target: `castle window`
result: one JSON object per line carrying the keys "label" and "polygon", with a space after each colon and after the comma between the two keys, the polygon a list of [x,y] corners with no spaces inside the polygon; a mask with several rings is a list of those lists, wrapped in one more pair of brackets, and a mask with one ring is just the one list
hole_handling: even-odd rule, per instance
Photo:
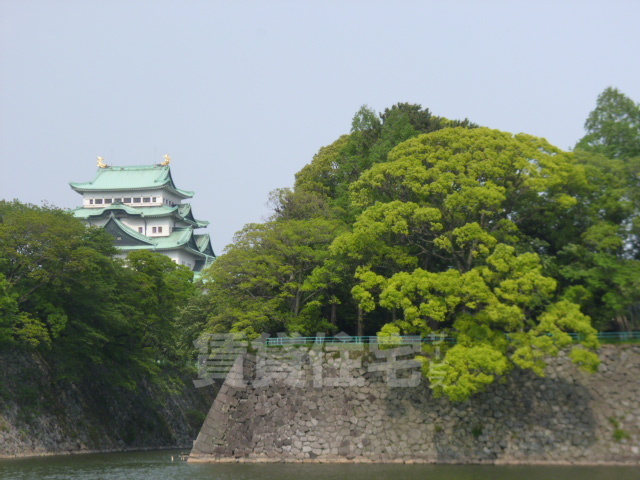
{"label": "castle window", "polygon": [[133,203],[141,203],[141,199],[142,198],[137,197],[133,198]]}
{"label": "castle window", "polygon": [[157,197],[153,197],[152,200],[153,203],[156,203],[157,201]]}
{"label": "castle window", "polygon": [[106,204],[110,204],[112,203],[112,199],[110,197],[109,199],[105,199],[104,202]]}
{"label": "castle window", "polygon": [[150,203],[151,200],[150,197],[144,197],[143,200],[144,203]]}
{"label": "castle window", "polygon": [[89,199],[89,204],[92,204],[90,205],[94,204],[94,200],[93,199]]}
{"label": "castle window", "polygon": [[138,231],[139,233],[143,233],[143,227],[138,227]]}
{"label": "castle window", "polygon": [[101,204],[103,203],[103,199],[95,199],[95,204]]}
{"label": "castle window", "polygon": [[158,232],[156,233],[162,233],[163,226],[162,228],[162,226],[158,226],[160,227],[157,227]]}
{"label": "castle window", "polygon": [[125,198],[123,200],[124,203],[131,203],[132,199],[129,197]]}

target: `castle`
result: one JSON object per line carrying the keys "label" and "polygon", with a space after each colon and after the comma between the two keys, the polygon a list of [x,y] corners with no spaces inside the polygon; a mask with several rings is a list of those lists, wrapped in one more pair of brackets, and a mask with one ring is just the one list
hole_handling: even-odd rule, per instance
{"label": "castle", "polygon": [[98,157],[98,170],[94,179],[85,183],[70,183],[71,188],[83,196],[83,205],[70,211],[74,216],[83,220],[87,225],[102,227],[114,236],[116,246],[124,257],[132,250],[147,249],[164,254],[178,264],[184,265],[198,273],[215,259],[209,234],[196,234],[194,230],[208,226],[209,222],[196,219],[193,215],[191,205],[182,201],[193,197],[194,192],[178,189],[173,181],[169,165],[170,157],[166,154],[161,164],[138,166],[111,166],[104,163],[102,157]]}

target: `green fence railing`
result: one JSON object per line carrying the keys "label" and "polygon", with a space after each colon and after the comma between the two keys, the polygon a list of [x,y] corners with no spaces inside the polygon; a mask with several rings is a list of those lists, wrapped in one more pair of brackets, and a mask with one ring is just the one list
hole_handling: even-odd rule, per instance
{"label": "green fence railing", "polygon": [[[331,337],[323,336],[305,337],[301,336],[287,337],[275,337],[266,339],[264,343],[268,346],[303,345],[346,344],[385,344],[399,345],[422,344],[422,343],[431,344],[444,342],[451,343],[455,343],[455,337],[439,335],[429,335],[422,337],[417,335],[413,336],[396,336],[388,337],[339,335]],[[640,341],[640,331],[632,331],[628,332],[599,332],[597,335],[599,340],[605,342],[615,342]],[[579,341],[582,335],[578,333],[568,333],[573,338]]]}

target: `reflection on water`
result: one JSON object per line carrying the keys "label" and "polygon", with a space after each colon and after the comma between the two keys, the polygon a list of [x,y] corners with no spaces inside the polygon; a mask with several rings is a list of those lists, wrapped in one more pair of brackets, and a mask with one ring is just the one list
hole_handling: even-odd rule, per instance
{"label": "reflection on water", "polygon": [[292,480],[344,480],[549,480],[640,480],[640,467],[515,466],[441,465],[341,464],[337,465],[317,464],[190,464],[180,461],[171,461],[172,454],[175,459],[179,451],[160,451],[62,456],[35,458],[0,460],[0,480],[178,480],[259,480],[263,479]]}

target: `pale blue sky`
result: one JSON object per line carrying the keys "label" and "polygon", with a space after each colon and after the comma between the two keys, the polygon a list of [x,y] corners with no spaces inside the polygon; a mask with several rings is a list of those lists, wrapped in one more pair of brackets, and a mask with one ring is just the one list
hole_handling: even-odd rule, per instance
{"label": "pale blue sky", "polygon": [[542,136],[561,148],[570,148],[583,134],[583,122],[603,89],[613,85],[635,100],[640,100],[640,2],[634,1],[317,1],[284,1],[0,0],[0,197],[39,204],[44,200],[64,208],[78,206],[80,197],[70,189],[67,182],[93,179],[97,154],[116,165],[159,163],[165,153],[171,153],[173,177],[180,188],[197,191],[192,202],[196,216],[210,221],[214,247],[218,254],[245,223],[260,221],[269,213],[265,205],[270,190],[292,185],[294,175],[319,149],[350,129],[351,117],[363,103],[379,111],[398,102],[418,103],[440,116],[469,119],[484,126]]}

